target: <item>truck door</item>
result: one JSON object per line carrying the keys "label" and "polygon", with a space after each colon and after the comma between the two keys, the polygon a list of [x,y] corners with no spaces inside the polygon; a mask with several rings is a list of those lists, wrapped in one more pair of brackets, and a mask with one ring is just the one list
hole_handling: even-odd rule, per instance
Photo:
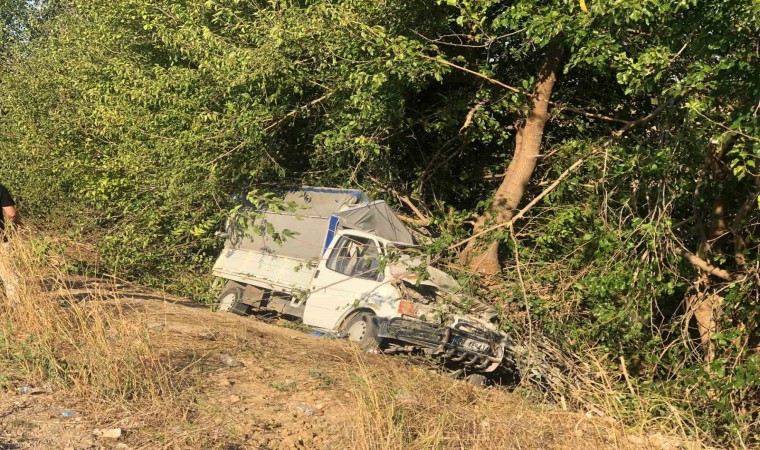
{"label": "truck door", "polygon": [[321,260],[318,269],[315,273],[310,287],[311,291],[306,302],[303,319],[304,324],[325,329],[333,329],[347,310],[353,309],[359,304],[367,302],[382,302],[385,289],[381,289],[383,276],[379,266],[381,251],[377,241],[371,238],[348,234],[343,234],[328,251],[325,258]]}

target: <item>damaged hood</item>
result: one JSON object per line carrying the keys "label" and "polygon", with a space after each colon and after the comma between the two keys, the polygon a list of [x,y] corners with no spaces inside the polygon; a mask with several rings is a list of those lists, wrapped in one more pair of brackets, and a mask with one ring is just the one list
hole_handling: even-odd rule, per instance
{"label": "damaged hood", "polygon": [[495,330],[498,328],[499,320],[498,312],[491,306],[476,298],[464,294],[460,285],[452,276],[441,270],[426,264],[422,258],[403,255],[398,261],[389,264],[391,274],[397,281],[397,285],[404,299],[411,301],[419,305],[426,305],[425,309],[443,318],[450,316],[456,317],[458,316],[477,321],[491,329]]}
{"label": "damaged hood", "polygon": [[389,265],[392,277],[417,285],[427,285],[439,288],[447,291],[458,292],[462,289],[458,282],[450,275],[428,264],[425,268],[426,276],[422,277],[418,268],[425,266],[426,262],[421,258],[413,258],[405,255],[398,261]]}

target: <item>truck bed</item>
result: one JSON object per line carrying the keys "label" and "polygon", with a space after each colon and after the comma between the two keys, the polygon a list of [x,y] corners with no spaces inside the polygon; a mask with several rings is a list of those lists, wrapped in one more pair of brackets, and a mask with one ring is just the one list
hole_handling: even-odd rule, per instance
{"label": "truck bed", "polygon": [[213,269],[213,274],[218,277],[277,291],[290,293],[300,290],[307,290],[316,269],[316,264],[309,264],[309,260],[290,257],[269,255],[259,252],[240,249],[234,249],[226,248],[216,263]]}

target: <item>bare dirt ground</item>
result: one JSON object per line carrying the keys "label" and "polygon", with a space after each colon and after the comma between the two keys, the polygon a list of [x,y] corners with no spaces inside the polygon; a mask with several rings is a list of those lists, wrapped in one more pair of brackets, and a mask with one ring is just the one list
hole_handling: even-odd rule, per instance
{"label": "bare dirt ground", "polygon": [[516,394],[500,389],[474,387],[410,365],[402,359],[361,353],[347,342],[326,339],[252,318],[213,312],[185,300],[125,289],[118,295],[137,311],[146,328],[172,355],[193,382],[181,391],[178,409],[157,420],[148,407],[144,414],[115,407],[111,409],[80,402],[69,393],[35,385],[36,393],[19,393],[20,383],[6,373],[0,380],[6,387],[0,393],[0,449],[157,449],[164,448],[281,449],[510,448],[545,448],[568,449],[603,448],[686,448],[660,437],[647,439],[626,432],[610,420],[529,403]]}

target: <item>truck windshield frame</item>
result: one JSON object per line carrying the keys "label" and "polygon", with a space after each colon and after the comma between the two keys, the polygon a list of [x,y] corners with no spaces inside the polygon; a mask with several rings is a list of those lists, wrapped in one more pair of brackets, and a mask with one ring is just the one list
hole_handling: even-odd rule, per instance
{"label": "truck windshield frame", "polygon": [[372,239],[351,235],[345,235],[340,237],[329,257],[325,267],[338,273],[351,277],[367,279],[375,281],[382,281],[383,275],[380,269],[380,259],[381,251],[377,243]]}

